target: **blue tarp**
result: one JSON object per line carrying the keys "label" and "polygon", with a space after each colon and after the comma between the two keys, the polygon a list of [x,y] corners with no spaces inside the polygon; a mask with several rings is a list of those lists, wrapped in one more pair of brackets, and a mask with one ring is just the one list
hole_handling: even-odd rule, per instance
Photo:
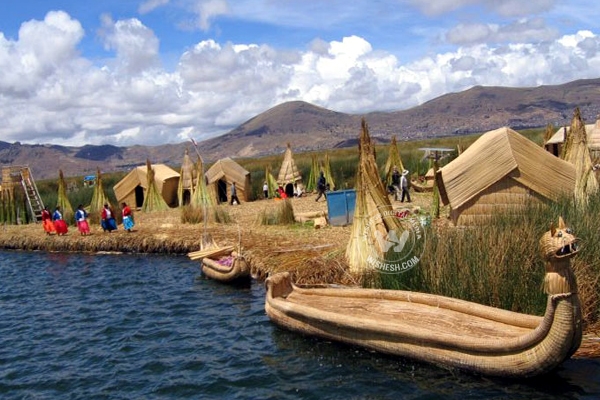
{"label": "blue tarp", "polygon": [[89,181],[93,181],[97,178],[96,177],[95,175],[87,175],[89,176],[85,176],[84,179],[85,182]]}

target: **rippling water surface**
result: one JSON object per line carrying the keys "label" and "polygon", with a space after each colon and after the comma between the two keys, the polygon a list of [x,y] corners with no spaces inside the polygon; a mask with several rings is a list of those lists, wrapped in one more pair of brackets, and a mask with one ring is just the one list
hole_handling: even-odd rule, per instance
{"label": "rippling water surface", "polygon": [[264,287],[257,282],[245,288],[227,286],[202,278],[197,264],[183,257],[111,255],[75,255],[0,251],[0,399],[199,399],[203,398],[276,399],[459,399],[518,398],[537,399],[600,398],[600,362],[595,360],[571,360],[550,376],[528,381],[494,380],[434,367],[329,342],[305,337],[279,329],[271,324],[264,313]]}

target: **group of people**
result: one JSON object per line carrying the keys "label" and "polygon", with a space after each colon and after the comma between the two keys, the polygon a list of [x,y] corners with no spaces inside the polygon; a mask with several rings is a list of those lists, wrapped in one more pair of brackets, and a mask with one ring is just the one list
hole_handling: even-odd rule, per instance
{"label": "group of people", "polygon": [[[55,234],[59,236],[67,235],[68,231],[68,226],[63,216],[61,207],[57,206],[51,215],[47,207],[43,208],[41,216],[43,228],[47,235]],[[101,212],[101,226],[104,232],[111,232],[117,229],[117,225],[114,212],[111,206],[107,203],[105,203]],[[88,221],[89,215],[81,203],[77,208],[74,216],[78,231],[83,237],[91,234],[90,227]],[[133,214],[130,207],[124,202],[121,205],[121,210],[124,230],[131,232],[134,226]]]}

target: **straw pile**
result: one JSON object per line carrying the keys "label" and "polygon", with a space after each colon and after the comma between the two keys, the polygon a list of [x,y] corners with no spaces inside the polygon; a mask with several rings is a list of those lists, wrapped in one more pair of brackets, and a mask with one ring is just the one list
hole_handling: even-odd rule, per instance
{"label": "straw pile", "polygon": [[382,259],[384,257],[384,251],[375,238],[377,232],[386,238],[389,231],[400,228],[399,220],[392,214],[392,206],[379,176],[376,162],[375,149],[371,141],[367,124],[363,117],[361,124],[362,126],[359,142],[359,162],[355,188],[356,192],[356,203],[350,240],[346,249],[346,257],[352,273],[365,273],[368,268],[367,259],[374,249]]}
{"label": "straw pile", "polygon": [[73,220],[74,212],[71,204],[68,198],[66,191],[66,185],[62,169],[59,171],[58,193],[57,200],[57,206],[60,206],[63,217],[64,220],[68,223]]}
{"label": "straw pile", "polygon": [[325,159],[323,163],[323,167],[322,169],[324,173],[324,176],[328,185],[329,185],[329,190],[334,191],[335,189],[335,185],[331,169],[330,162],[329,154],[327,152],[325,155]]}
{"label": "straw pile", "polygon": [[148,159],[146,163],[147,169],[147,188],[146,193],[142,207],[142,212],[163,211],[169,208],[167,204],[158,191],[155,181],[155,173],[153,169],[149,160]]}
{"label": "straw pile", "polygon": [[575,190],[575,198],[581,204],[587,204],[589,196],[598,192],[598,182],[594,172],[590,153],[587,142],[587,134],[581,116],[579,108],[576,108],[571,122],[570,130],[567,132],[563,149],[562,158],[575,166],[576,173]]}
{"label": "straw pile", "polygon": [[387,186],[390,186],[392,183],[392,175],[394,166],[396,166],[400,172],[404,170],[404,167],[398,150],[396,138],[397,137],[393,136],[391,141],[387,160],[383,170],[383,174],[385,175],[385,181]]}

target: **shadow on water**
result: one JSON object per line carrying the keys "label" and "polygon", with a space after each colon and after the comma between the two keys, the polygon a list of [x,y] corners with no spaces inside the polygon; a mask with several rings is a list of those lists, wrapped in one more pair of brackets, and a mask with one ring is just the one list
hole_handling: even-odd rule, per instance
{"label": "shadow on water", "polygon": [[[530,379],[514,380],[483,377],[464,371],[438,367],[408,359],[386,355],[356,347],[305,336],[274,327],[272,335],[278,353],[287,354],[289,358],[298,358],[298,363],[306,367],[323,372],[319,381],[315,381],[303,396],[310,396],[318,386],[322,386],[323,393],[328,394],[317,398],[336,397],[337,388],[349,398],[364,398],[365,389],[368,389],[368,399],[408,398],[481,399],[493,398],[556,399],[596,399],[600,397],[600,360],[592,359],[575,359],[569,360],[556,370],[546,375]],[[282,374],[288,374],[289,365],[282,364],[274,367]],[[288,361],[285,356],[282,361]]]}

